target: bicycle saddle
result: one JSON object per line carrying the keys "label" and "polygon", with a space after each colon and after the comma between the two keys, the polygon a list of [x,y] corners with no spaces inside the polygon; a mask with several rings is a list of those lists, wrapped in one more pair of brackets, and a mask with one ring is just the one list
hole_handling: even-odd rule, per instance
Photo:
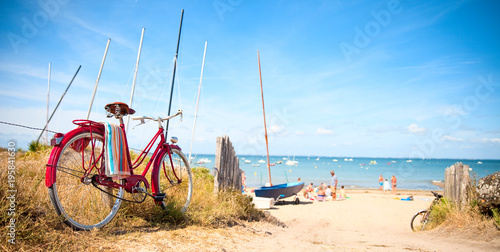
{"label": "bicycle saddle", "polygon": [[133,115],[135,112],[135,110],[131,108],[126,104],[121,102],[116,102],[105,105],[105,109],[108,113],[108,117],[114,116],[118,118],[119,117],[129,115]]}

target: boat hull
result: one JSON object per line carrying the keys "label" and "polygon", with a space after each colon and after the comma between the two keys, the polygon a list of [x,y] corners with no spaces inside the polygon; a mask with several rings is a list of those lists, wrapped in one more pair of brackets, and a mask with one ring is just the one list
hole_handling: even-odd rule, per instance
{"label": "boat hull", "polygon": [[288,183],[276,185],[268,187],[262,187],[254,190],[256,198],[257,197],[273,198],[275,199],[282,198],[286,198],[295,195],[303,188],[304,184],[304,182],[296,182],[292,183]]}

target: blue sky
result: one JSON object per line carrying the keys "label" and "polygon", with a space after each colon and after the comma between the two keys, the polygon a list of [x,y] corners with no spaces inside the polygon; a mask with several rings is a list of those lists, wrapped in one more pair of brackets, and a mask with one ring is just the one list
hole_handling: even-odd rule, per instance
{"label": "blue sky", "polygon": [[[500,159],[500,28],[499,3],[495,1],[255,1],[232,0],[198,1],[99,1],[44,0],[40,1],[5,1],[1,2],[0,79],[0,121],[42,128],[46,117],[48,63],[52,63],[50,105],[51,112],[80,64],[81,69],[49,126],[50,131],[66,132],[74,128],[72,120],[86,117],[92,93],[108,38],[111,42],[91,115],[91,120],[106,120],[103,108],[106,103],[116,101],[129,102],[142,27],[146,28],[132,108],[140,115],[158,116],[167,112],[173,64],[181,10],[185,11],[172,109],[183,108],[185,119],[171,121],[171,135],[177,135],[184,152],[189,151],[204,45],[208,41],[202,91],[193,149],[194,153],[214,153],[216,136],[229,135],[238,154],[265,155],[265,146],[257,55],[260,51],[270,150],[271,155],[426,158]],[[13,138],[22,149],[39,136],[37,131],[0,124],[0,146],[5,146]],[[156,129],[154,122],[132,129],[134,122],[129,129],[129,144],[135,148],[143,148]]]}

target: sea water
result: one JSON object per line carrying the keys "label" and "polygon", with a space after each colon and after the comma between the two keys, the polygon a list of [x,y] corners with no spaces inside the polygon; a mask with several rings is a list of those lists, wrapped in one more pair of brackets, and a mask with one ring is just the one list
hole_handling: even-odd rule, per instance
{"label": "sea water", "polygon": [[[440,190],[438,186],[434,185],[432,181],[444,181],[445,169],[459,162],[469,166],[471,177],[481,178],[500,170],[500,160],[470,160],[448,159],[418,159],[412,160],[393,158],[360,158],[297,156],[298,157],[270,156],[270,163],[275,165],[271,167],[271,177],[273,185],[290,182],[295,182],[300,178],[303,183],[317,185],[321,183],[330,184],[330,171],[334,170],[338,178],[338,188],[343,185],[349,189],[374,189],[379,187],[378,180],[380,175],[390,181],[392,176],[396,176],[398,188],[417,190]],[[257,187],[265,185],[269,181],[269,177],[266,164],[257,161],[268,159],[264,156],[238,156],[240,161],[240,168],[245,172],[247,180],[247,187]],[[197,155],[193,162],[192,167],[202,166],[213,170],[214,164],[215,155]],[[202,164],[196,163],[201,157],[212,161]],[[294,160],[299,162],[295,165],[286,165],[286,160]],[[275,163],[282,160],[282,164]]]}

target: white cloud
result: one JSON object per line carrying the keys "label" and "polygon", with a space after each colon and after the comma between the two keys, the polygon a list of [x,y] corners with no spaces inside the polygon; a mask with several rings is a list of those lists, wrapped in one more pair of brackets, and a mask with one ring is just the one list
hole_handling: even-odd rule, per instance
{"label": "white cloud", "polygon": [[295,135],[299,135],[300,136],[305,135],[305,132],[303,131],[299,131],[301,130],[297,131],[296,130]]}
{"label": "white cloud", "polygon": [[272,125],[269,129],[270,133],[277,134],[283,133],[285,129],[284,128],[283,126],[277,125]]}
{"label": "white cloud", "polygon": [[321,135],[332,135],[334,134],[333,130],[321,128],[318,128],[316,132],[316,134]]}
{"label": "white cloud", "polygon": [[482,143],[500,143],[500,138],[483,138],[479,141]]}
{"label": "white cloud", "polygon": [[407,128],[407,129],[410,133],[421,134],[422,134],[426,132],[426,129],[422,127],[419,127],[417,124],[413,123],[414,124],[410,124]]}
{"label": "white cloud", "polygon": [[443,141],[458,142],[462,142],[463,140],[462,138],[458,138],[453,136],[444,135],[446,136],[441,137],[442,142]]}

